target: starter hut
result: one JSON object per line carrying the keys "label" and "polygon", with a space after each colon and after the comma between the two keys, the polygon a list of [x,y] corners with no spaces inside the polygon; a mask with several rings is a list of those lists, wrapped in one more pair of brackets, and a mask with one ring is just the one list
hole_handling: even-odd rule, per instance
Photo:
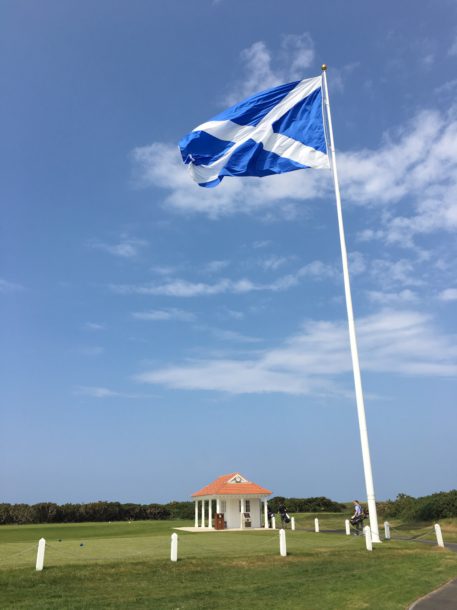
{"label": "starter hut", "polygon": [[[195,528],[231,529],[258,528],[263,527],[268,528],[268,514],[267,499],[272,492],[246,479],[239,472],[221,476],[205,487],[191,495],[195,503]],[[214,507],[215,511],[213,516]]]}

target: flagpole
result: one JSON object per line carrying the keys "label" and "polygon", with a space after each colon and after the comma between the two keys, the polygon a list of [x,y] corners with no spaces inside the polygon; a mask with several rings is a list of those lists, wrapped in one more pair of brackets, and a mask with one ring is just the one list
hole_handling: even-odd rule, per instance
{"label": "flagpole", "polygon": [[349,273],[340,194],[331,116],[326,74],[327,67],[324,63],[322,67],[324,103],[326,109],[329,137],[331,164],[335,192],[339,231],[346,302],[351,353],[359,426],[366,488],[372,541],[380,542],[375,496],[370,455],[365,411],[360,370],[350,284]]}

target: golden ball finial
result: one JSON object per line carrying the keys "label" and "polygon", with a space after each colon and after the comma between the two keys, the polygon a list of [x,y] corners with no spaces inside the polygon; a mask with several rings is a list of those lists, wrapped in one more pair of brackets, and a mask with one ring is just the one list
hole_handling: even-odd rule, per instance
{"label": "golden ball finial", "polygon": [[321,69],[323,70],[321,71],[325,71],[327,70],[327,66],[326,64],[322,64]]}

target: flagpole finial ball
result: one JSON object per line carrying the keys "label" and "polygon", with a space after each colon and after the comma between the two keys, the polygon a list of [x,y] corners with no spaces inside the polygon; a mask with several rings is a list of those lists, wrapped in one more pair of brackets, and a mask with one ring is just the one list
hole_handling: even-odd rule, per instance
{"label": "flagpole finial ball", "polygon": [[327,66],[326,64],[322,64],[321,69],[323,70],[321,71],[325,71],[327,70]]}

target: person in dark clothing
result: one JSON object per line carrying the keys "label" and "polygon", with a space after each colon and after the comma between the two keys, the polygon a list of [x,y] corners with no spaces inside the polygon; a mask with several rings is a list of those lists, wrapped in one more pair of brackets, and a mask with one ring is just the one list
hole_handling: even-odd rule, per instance
{"label": "person in dark clothing", "polygon": [[363,523],[365,516],[364,512],[358,500],[353,500],[354,509],[354,513],[350,519],[350,523],[354,526],[356,531],[354,535],[360,535],[363,530]]}
{"label": "person in dark clothing", "polygon": [[284,504],[282,503],[278,506],[278,511],[280,515],[282,527],[286,527],[286,523],[290,523],[290,518],[287,512],[287,510]]}

